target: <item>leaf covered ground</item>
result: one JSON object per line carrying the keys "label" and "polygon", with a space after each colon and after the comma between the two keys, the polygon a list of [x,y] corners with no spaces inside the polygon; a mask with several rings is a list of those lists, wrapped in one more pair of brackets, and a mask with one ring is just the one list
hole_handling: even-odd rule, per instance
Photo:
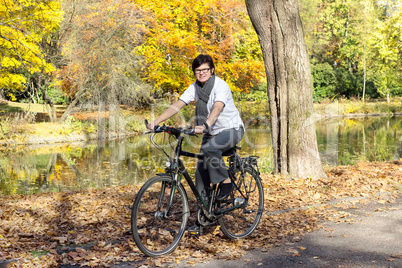
{"label": "leaf covered ground", "polygon": [[[289,241],[299,240],[306,233],[320,228],[320,221],[324,219],[338,221],[345,217],[344,212],[338,212],[336,208],[353,206],[355,202],[363,202],[374,199],[381,203],[390,202],[394,196],[402,191],[402,161],[376,163],[361,163],[354,166],[343,166],[326,169],[329,178],[315,181],[308,178],[293,180],[280,176],[261,174],[265,192],[265,211],[260,224],[256,231],[248,238],[236,241],[231,241],[225,238],[217,226],[211,226],[203,236],[184,236],[178,248],[169,255],[157,258],[146,258],[137,248],[131,237],[130,228],[130,207],[138,190],[141,185],[131,185],[111,188],[93,189],[77,192],[49,193],[24,196],[20,195],[0,196],[0,261],[14,260],[10,267],[33,267],[76,266],[106,267],[119,262],[129,262],[134,266],[154,266],[173,267],[184,261],[189,265],[215,258],[224,259],[238,259],[250,249],[258,249],[265,251],[270,247]],[[192,212],[189,225],[194,222],[196,213]]]}

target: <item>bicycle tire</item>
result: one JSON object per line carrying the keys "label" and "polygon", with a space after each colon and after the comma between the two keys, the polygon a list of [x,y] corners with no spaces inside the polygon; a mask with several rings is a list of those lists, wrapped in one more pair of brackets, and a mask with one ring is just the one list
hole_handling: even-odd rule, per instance
{"label": "bicycle tire", "polygon": [[[236,188],[226,202],[226,206],[239,206],[238,208],[226,213],[218,220],[224,235],[231,239],[238,239],[243,238],[252,234],[259,224],[264,208],[264,195],[262,183],[257,172],[252,167],[245,167],[243,181],[241,178],[242,173],[239,168],[235,168],[234,173],[236,183],[240,189],[246,196],[244,199]],[[243,202],[243,204],[239,205],[239,202]]]}
{"label": "bicycle tire", "polygon": [[[190,213],[189,208],[187,195],[182,185],[176,187],[172,187],[173,183],[172,178],[168,176],[155,176],[148,180],[141,188],[136,197],[132,208],[131,219],[131,226],[133,238],[139,249],[146,255],[150,257],[154,257],[170,253],[175,250],[186,230],[187,221]],[[172,189],[174,190],[173,201],[170,211],[167,217],[164,215],[170,198]],[[162,185],[165,185],[164,192],[162,189]]]}

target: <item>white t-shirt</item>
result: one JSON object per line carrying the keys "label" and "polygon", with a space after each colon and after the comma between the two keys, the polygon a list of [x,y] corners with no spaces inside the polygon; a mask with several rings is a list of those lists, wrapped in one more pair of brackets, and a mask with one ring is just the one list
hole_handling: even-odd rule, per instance
{"label": "white t-shirt", "polygon": [[[235,106],[231,91],[227,83],[218,77],[215,77],[215,81],[214,86],[209,97],[209,100],[207,104],[208,114],[210,114],[213,108],[214,102],[222,102],[224,106],[216,121],[210,128],[210,134],[215,135],[224,130],[232,128],[238,129],[244,126],[239,113]],[[186,89],[179,99],[188,105],[191,101],[198,101],[199,97],[196,91],[195,82]]]}

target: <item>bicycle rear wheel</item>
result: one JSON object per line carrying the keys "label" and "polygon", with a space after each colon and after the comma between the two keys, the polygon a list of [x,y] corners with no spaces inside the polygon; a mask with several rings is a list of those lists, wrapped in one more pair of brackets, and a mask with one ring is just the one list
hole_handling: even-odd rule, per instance
{"label": "bicycle rear wheel", "polygon": [[[133,238],[139,249],[147,256],[153,257],[171,253],[178,245],[186,229],[187,222],[189,215],[189,209],[187,195],[182,185],[173,188],[172,178],[168,176],[155,176],[147,181],[141,188],[136,197],[132,208],[131,223]],[[172,205],[169,207],[169,202]]]}
{"label": "bicycle rear wheel", "polygon": [[259,223],[264,209],[264,196],[262,184],[256,171],[250,167],[246,167],[243,175],[240,169],[235,169],[235,182],[240,189],[244,196],[237,190],[235,189],[229,198],[221,204],[222,211],[226,208],[234,206],[239,207],[227,213],[218,220],[222,231],[229,239],[236,239],[243,238],[251,234],[255,230]]}

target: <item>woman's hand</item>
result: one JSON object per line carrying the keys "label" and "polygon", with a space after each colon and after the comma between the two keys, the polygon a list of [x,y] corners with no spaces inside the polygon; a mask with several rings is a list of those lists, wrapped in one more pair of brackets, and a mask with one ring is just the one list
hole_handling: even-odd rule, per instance
{"label": "woman's hand", "polygon": [[155,126],[158,124],[155,124],[155,120],[154,122],[149,123],[147,126],[148,129],[153,131],[155,128]]}
{"label": "woman's hand", "polygon": [[203,134],[206,128],[204,125],[200,125],[202,126],[195,126],[194,131],[195,134]]}

